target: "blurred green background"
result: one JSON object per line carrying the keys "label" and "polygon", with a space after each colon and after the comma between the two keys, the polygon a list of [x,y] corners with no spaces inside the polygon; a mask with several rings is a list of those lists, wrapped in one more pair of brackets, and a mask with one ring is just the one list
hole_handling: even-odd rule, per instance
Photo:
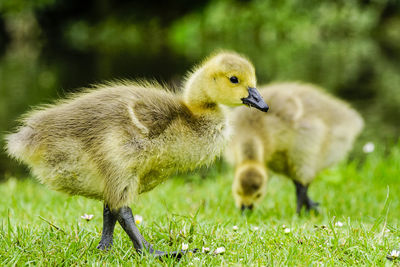
{"label": "blurred green background", "polygon": [[[122,78],[150,78],[163,81],[172,86],[179,86],[186,71],[205,56],[217,49],[233,49],[248,56],[256,66],[259,85],[274,81],[297,80],[311,82],[322,86],[334,94],[348,101],[362,113],[366,121],[366,128],[358,143],[358,147],[369,140],[386,148],[397,141],[400,128],[400,0],[338,0],[334,1],[300,0],[265,1],[257,0],[164,1],[160,2],[117,0],[0,0],[0,135],[12,130],[17,124],[16,119],[33,105],[45,103],[85,86],[106,80]],[[2,149],[0,156],[0,180],[26,171],[14,161],[9,160]],[[1,137],[0,146],[5,146]]]}

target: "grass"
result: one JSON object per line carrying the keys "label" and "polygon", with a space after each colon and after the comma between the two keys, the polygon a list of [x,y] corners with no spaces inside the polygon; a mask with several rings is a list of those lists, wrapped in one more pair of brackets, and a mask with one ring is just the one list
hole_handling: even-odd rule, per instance
{"label": "grass", "polygon": [[[149,256],[140,256],[136,254],[130,241],[119,226],[116,227],[114,249],[108,252],[97,251],[96,247],[101,235],[102,219],[102,203],[76,196],[72,197],[52,191],[30,179],[10,179],[0,185],[0,265],[44,265],[48,266],[61,265],[190,265],[241,265],[245,266],[278,265],[382,265],[399,265],[399,261],[390,262],[385,258],[390,250],[400,248],[400,185],[400,145],[393,148],[389,154],[377,151],[367,155],[362,163],[351,162],[322,173],[310,188],[310,195],[322,205],[321,213],[302,216],[295,215],[295,202],[294,187],[288,178],[274,176],[269,180],[267,197],[253,213],[244,216],[235,208],[230,190],[231,186],[232,171],[228,169],[210,172],[206,180],[194,175],[174,178],[141,197],[132,208],[135,213],[144,217],[139,227],[143,234],[157,249],[169,251],[179,249],[183,243],[189,244],[189,248],[209,247],[212,251],[219,247],[225,247],[226,251],[223,255],[216,255],[200,253],[186,256],[178,263],[171,259],[160,261]],[[93,214],[94,218],[87,222],[79,217],[85,213]],[[290,233],[285,233],[283,225],[290,229]],[[343,223],[342,227],[335,225],[339,221]],[[238,231],[232,230],[236,224]]]}

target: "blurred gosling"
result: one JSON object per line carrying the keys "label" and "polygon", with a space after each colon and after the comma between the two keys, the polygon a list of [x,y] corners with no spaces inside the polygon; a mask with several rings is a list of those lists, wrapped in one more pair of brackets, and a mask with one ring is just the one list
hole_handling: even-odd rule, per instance
{"label": "blurred gosling", "polygon": [[112,246],[114,228],[117,220],[128,235],[139,253],[146,251],[156,256],[172,255],[179,258],[185,251],[179,251],[168,253],[156,250],[142,236],[136,226],[129,205],[134,203],[138,195],[152,189],[177,171],[185,171],[205,164],[209,164],[222,152],[227,141],[229,131],[225,106],[251,105],[265,112],[268,108],[255,88],[256,84],[255,69],[248,60],[234,53],[222,52],[211,57],[189,74],[183,89],[183,95],[176,95],[155,84],[124,82],[106,84],[71,96],[52,105],[43,106],[29,113],[22,119],[20,129],[7,137],[7,150],[10,155],[28,165],[37,178],[52,189],[75,195],[79,195],[104,201],[102,238],[97,248],[104,250]]}
{"label": "blurred gosling", "polygon": [[268,102],[271,108],[268,113],[258,113],[244,107],[239,107],[232,113],[233,129],[233,137],[226,154],[229,161],[235,165],[235,174],[232,189],[236,205],[243,210],[250,209],[264,198],[268,179],[267,167],[274,171],[285,175],[291,178],[296,186],[297,206],[296,210],[299,214],[304,206],[308,211],[317,207],[318,203],[312,201],[307,194],[309,185],[320,171],[335,164],[344,159],[352,147],[354,141],[363,127],[363,118],[346,103],[324,92],[316,86],[298,83],[278,83],[262,87],[261,94]]}

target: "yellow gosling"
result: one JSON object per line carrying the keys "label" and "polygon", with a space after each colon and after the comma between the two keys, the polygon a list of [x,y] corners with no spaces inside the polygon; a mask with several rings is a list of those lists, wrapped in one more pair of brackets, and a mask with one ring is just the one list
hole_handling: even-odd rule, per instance
{"label": "yellow gosling", "polygon": [[117,220],[133,242],[135,249],[139,252],[147,251],[156,256],[170,255],[180,257],[185,251],[167,253],[156,250],[147,242],[136,227],[129,204],[133,204],[138,195],[152,189],[176,172],[190,170],[202,165],[211,163],[223,150],[228,138],[229,127],[227,123],[226,106],[250,105],[264,111],[269,109],[255,88],[256,84],[255,70],[248,60],[235,53],[225,52],[214,55],[206,60],[188,76],[182,95],[177,95],[163,89],[158,84],[129,82],[109,83],[71,96],[54,104],[40,107],[27,114],[21,121],[21,125],[17,132],[7,136],[7,150],[11,156],[28,165],[40,182],[47,185],[52,189],[74,195],[80,195],[104,201],[103,224],[103,232],[98,248],[103,250],[110,248],[112,244],[114,227]]}
{"label": "yellow gosling", "polygon": [[235,165],[235,173],[232,190],[236,205],[243,210],[250,209],[264,198],[268,179],[267,168],[290,177],[296,186],[297,206],[297,213],[300,213],[303,206],[308,210],[317,208],[318,203],[313,202],[308,196],[307,192],[309,185],[320,171],[337,163],[344,158],[352,147],[354,141],[363,127],[363,120],[359,114],[346,103],[330,95],[313,85],[297,83],[277,83],[262,88],[260,92],[263,97],[268,100],[271,110],[267,113],[258,113],[244,107],[237,108],[232,114],[233,131],[232,142],[227,148],[226,158]]}

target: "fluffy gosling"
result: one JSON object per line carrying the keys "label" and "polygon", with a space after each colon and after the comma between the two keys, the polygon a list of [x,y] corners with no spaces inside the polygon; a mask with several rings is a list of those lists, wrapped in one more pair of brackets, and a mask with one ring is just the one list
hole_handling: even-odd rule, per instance
{"label": "fluffy gosling", "polygon": [[142,236],[136,226],[129,205],[134,203],[136,196],[152,189],[173,173],[192,169],[204,164],[208,164],[223,151],[229,133],[225,106],[250,105],[267,112],[268,107],[255,88],[256,84],[255,69],[249,61],[235,53],[224,52],[212,56],[189,74],[182,95],[176,95],[155,85],[124,82],[101,85],[94,89],[73,95],[52,105],[40,107],[24,116],[17,132],[7,136],[7,150],[11,156],[28,165],[40,182],[55,190],[96,199],[104,202],[102,238],[97,248],[104,250],[112,246],[114,228],[117,220],[131,240],[137,252],[149,251],[152,255],[159,256],[169,255],[180,257],[185,251],[167,253],[156,250]]}
{"label": "fluffy gosling", "polygon": [[346,103],[324,92],[319,88],[311,85],[296,83],[277,83],[262,88],[261,95],[268,100],[271,110],[266,114],[239,107],[232,114],[233,128],[233,136],[231,144],[227,148],[227,159],[235,165],[235,174],[232,189],[236,205],[243,210],[250,209],[264,198],[268,179],[267,168],[290,177],[295,184],[297,200],[297,213],[300,213],[303,206],[308,211],[317,207],[318,203],[312,201],[307,194],[309,185],[320,171],[335,164],[344,158],[352,146],[355,139],[363,127],[363,120],[359,114]]}

